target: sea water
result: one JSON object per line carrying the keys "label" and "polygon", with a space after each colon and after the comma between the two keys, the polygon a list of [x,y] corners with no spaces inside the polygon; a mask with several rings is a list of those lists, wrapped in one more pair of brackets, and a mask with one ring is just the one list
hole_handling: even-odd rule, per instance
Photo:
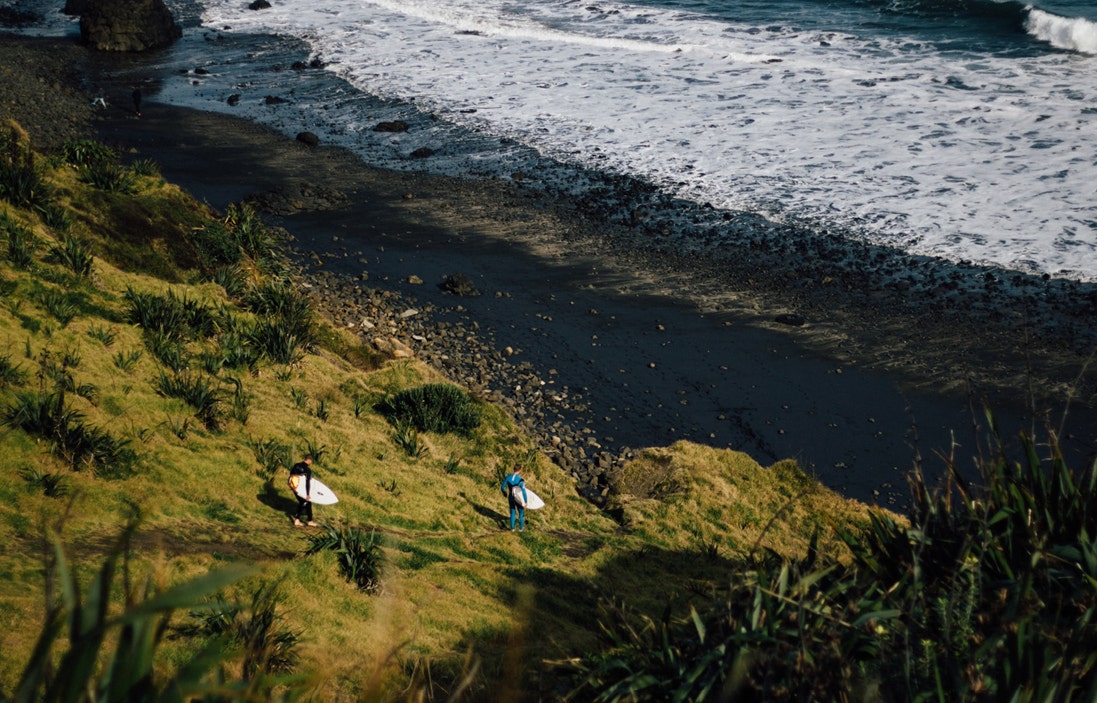
{"label": "sea water", "polygon": [[[916,254],[1084,281],[1097,279],[1097,1],[1042,0],[1039,6],[989,0],[638,0],[632,2],[555,0],[326,0],[308,3],[273,0],[267,9],[253,10],[242,0],[179,0],[170,4],[186,27],[185,38],[168,54],[158,99],[251,117],[293,134],[304,129],[351,148],[376,165],[472,176],[550,173],[536,159],[585,172],[627,177],[677,202],[695,204],[710,212],[750,213],[806,231],[823,231]],[[741,236],[741,230],[705,225],[704,244],[715,247]],[[374,132],[379,120],[404,119],[412,128],[403,134]],[[410,158],[422,146],[434,151],[430,158]],[[293,57],[314,67],[291,69]]]}

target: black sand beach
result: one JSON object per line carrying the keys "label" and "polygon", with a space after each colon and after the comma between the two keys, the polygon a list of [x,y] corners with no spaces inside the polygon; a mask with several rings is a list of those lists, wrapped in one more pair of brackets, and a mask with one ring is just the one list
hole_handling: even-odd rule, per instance
{"label": "black sand beach", "polygon": [[[20,120],[42,148],[54,146],[89,120],[99,138],[133,158],[154,158],[166,177],[217,208],[253,195],[274,206],[269,220],[289,231],[310,279],[330,298],[383,297],[388,311],[328,301],[339,322],[371,335],[358,316],[374,309],[366,327],[389,327],[424,359],[503,402],[541,438],[547,451],[592,465],[631,449],[684,439],[745,451],[764,464],[791,456],[826,485],[854,498],[902,507],[905,472],[921,453],[931,475],[942,465],[931,457],[956,442],[959,458],[977,452],[972,423],[985,424],[980,406],[986,398],[1006,434],[1051,422],[1056,429],[1071,396],[1066,435],[1077,458],[1092,457],[1097,431],[1093,374],[1085,374],[1088,350],[1078,343],[1078,327],[1097,324],[1072,310],[1061,326],[1043,318],[1038,332],[1015,307],[941,305],[941,299],[912,289],[899,306],[872,281],[805,285],[769,257],[764,266],[681,260],[627,245],[628,238],[594,215],[506,182],[462,180],[373,169],[341,149],[305,145],[244,120],[162,105],[147,91],[140,120],[119,97],[109,109],[91,113],[80,87],[81,48],[55,41],[4,39],[0,92],[0,117]],[[19,64],[47,72],[70,66],[54,85],[44,80],[39,93],[69,100],[72,112],[29,105]],[[437,287],[444,275],[468,275],[483,295],[456,298]],[[415,328],[391,318],[414,307]]]}

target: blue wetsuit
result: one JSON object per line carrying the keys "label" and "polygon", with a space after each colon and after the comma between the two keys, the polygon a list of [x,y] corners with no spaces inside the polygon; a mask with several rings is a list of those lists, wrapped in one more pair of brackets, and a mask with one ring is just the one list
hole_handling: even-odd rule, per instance
{"label": "blue wetsuit", "polygon": [[[524,530],[525,526],[525,505],[527,502],[527,497],[523,478],[517,473],[511,473],[504,478],[501,487],[502,492],[507,496],[510,513],[510,530],[514,530],[517,515],[520,530]],[[520,486],[521,501],[516,500],[515,492],[513,489]]]}

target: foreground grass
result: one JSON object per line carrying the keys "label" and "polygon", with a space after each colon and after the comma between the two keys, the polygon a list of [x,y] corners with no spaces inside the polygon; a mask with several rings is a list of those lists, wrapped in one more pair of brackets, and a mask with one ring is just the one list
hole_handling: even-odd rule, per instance
{"label": "foreground grass", "polygon": [[[136,584],[150,583],[152,593],[230,566],[249,566],[249,576],[201,596],[248,603],[265,583],[278,591],[269,608],[294,655],[293,671],[306,673],[304,683],[266,692],[310,690],[318,699],[444,699],[460,690],[468,700],[525,700],[560,697],[576,685],[576,657],[600,647],[599,604],[616,600],[653,617],[671,600],[702,598],[725,585],[732,567],[762,550],[789,558],[803,557],[821,532],[826,555],[850,556],[833,527],[858,531],[869,524],[869,511],[812,483],[789,462],[766,471],[745,455],[684,444],[647,452],[615,483],[615,512],[595,510],[497,406],[479,406],[480,425],[470,432],[399,434],[377,407],[394,393],[446,380],[421,362],[385,360],[321,320],[309,331],[312,338],[283,363],[261,355],[234,366],[224,363],[228,329],[269,320],[237,288],[256,290],[289,274],[264,257],[265,238],[233,265],[244,274],[219,279],[215,233],[252,227],[208,211],[150,171],[88,179],[73,161],[99,158],[86,144],[62,157],[34,161],[44,195],[0,200],[7,257],[0,257],[0,405],[8,419],[0,434],[0,564],[0,690],[13,692],[48,615],[44,600],[55,585],[53,538],[80,584],[86,584],[119,549],[116,539],[126,533],[125,580],[110,591],[110,611],[119,612],[141,598]],[[306,554],[308,532],[289,525],[295,503],[285,485],[287,466],[307,452],[315,455],[314,473],[340,494],[338,505],[317,507],[317,520],[336,529],[375,534],[381,563],[379,591],[367,594],[341,576],[332,553]],[[155,335],[131,322],[133,301],[143,296],[186,302],[217,317],[216,330],[175,339],[170,328]],[[49,435],[36,435],[12,420],[12,407],[57,392],[83,434],[99,442],[86,452]],[[548,506],[529,515],[530,529],[520,535],[504,530],[506,505],[497,488],[502,474],[517,462]],[[186,607],[165,614],[169,636],[158,643],[157,676],[171,676],[204,647]],[[206,410],[164,392],[166,378],[208,385]],[[68,240],[77,240],[76,257],[50,254]],[[16,135],[6,146],[22,148]]]}

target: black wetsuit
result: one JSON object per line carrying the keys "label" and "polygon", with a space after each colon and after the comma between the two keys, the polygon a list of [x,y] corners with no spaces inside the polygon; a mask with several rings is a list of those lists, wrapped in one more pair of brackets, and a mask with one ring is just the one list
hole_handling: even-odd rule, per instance
{"label": "black wetsuit", "polygon": [[[290,470],[290,475],[304,476],[305,486],[305,495],[311,495],[311,466],[306,461],[301,461],[294,465]],[[303,516],[306,521],[313,522],[312,502],[303,498],[295,491],[294,494],[298,501],[298,507],[294,517],[295,520],[301,520]]]}

